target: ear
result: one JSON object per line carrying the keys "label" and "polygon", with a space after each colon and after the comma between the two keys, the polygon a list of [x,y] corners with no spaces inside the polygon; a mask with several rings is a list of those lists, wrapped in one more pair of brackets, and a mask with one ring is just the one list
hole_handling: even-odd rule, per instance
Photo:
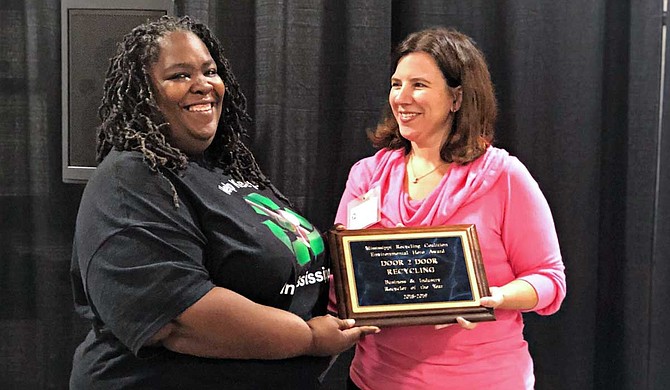
{"label": "ear", "polygon": [[453,98],[451,110],[452,112],[456,112],[460,109],[462,102],[463,93],[462,90],[462,86],[459,86],[454,88],[450,88],[451,93]]}

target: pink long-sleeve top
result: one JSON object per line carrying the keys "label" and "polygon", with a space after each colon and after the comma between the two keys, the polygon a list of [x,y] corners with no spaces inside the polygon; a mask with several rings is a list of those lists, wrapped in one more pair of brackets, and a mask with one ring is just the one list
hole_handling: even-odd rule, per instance
{"label": "pink long-sleeve top", "polygon": [[[352,166],[335,222],[347,225],[347,204],[379,186],[381,221],[370,228],[405,226],[435,226],[453,224],[475,224],[489,286],[502,286],[517,278],[527,281],[537,292],[538,304],[531,310],[546,316],[557,311],[566,294],[564,267],[552,216],[548,205],[536,182],[522,163],[502,149],[489,147],[484,155],[467,165],[453,164],[434,191],[422,200],[412,200],[404,190],[406,163],[404,151],[383,149],[372,156],[361,160]],[[533,363],[523,336],[523,319],[520,311],[497,309],[495,322],[482,322],[473,330],[466,330],[457,325],[439,329],[433,326],[385,327],[379,334],[368,336],[358,344],[350,370],[351,379],[362,389],[532,389],[534,385]]]}

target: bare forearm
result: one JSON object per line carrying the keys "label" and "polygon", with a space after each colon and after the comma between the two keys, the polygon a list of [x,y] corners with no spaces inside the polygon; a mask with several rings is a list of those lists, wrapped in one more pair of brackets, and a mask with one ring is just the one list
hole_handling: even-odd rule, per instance
{"label": "bare forearm", "polygon": [[[529,310],[533,308],[537,305],[538,301],[537,293],[531,284],[523,280],[517,279],[503,286],[499,287],[494,286],[490,287],[490,296],[483,297],[479,300],[483,306],[496,309],[519,310]],[[458,317],[457,320],[461,327],[470,330],[475,329],[477,324],[468,321],[462,317]],[[443,325],[438,325],[437,328],[443,328]]]}
{"label": "bare forearm", "polygon": [[504,296],[504,302],[497,308],[501,309],[518,310],[527,310],[531,309],[537,305],[538,299],[535,289],[526,281],[517,279],[501,287],[500,288]]}
{"label": "bare forearm", "polygon": [[312,333],[307,323],[297,316],[289,312],[257,304],[238,294],[222,288],[215,288],[177,318],[168,336],[161,341],[165,347],[176,352],[204,357],[250,359],[278,359],[308,354],[312,345]]}

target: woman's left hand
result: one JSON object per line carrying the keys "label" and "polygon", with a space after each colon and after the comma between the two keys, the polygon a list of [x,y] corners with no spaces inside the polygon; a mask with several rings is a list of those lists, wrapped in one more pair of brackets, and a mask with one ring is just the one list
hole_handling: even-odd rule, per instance
{"label": "woman's left hand", "polygon": [[504,303],[505,297],[501,288],[499,287],[490,287],[490,296],[480,298],[480,304],[483,306],[495,309]]}
{"label": "woman's left hand", "polygon": [[[489,307],[494,309],[502,305],[505,299],[504,295],[500,287],[490,287],[490,296],[480,298],[480,303],[482,306]],[[457,322],[463,329],[472,330],[476,328],[477,324],[472,322],[468,321],[462,317],[457,317],[456,320]],[[435,326],[435,329],[442,329],[449,326],[454,324],[441,324]]]}
{"label": "woman's left hand", "polygon": [[[476,323],[471,323],[473,322],[468,321],[462,317],[456,317],[457,324],[461,326],[464,329],[470,330],[474,329],[477,325]],[[448,324],[441,324],[435,325],[435,329],[438,330],[455,325],[454,323],[450,323]]]}

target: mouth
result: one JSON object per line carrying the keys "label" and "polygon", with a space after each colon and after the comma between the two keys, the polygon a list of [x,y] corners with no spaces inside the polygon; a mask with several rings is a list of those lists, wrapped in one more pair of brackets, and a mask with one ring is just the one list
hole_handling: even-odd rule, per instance
{"label": "mouth", "polygon": [[419,115],[419,113],[411,112],[398,112],[398,114],[397,115],[400,120],[404,122],[409,121],[415,118]]}
{"label": "mouth", "polygon": [[190,112],[210,112],[212,111],[214,107],[214,103],[197,103],[199,104],[195,104],[189,105],[184,107],[184,109]]}

